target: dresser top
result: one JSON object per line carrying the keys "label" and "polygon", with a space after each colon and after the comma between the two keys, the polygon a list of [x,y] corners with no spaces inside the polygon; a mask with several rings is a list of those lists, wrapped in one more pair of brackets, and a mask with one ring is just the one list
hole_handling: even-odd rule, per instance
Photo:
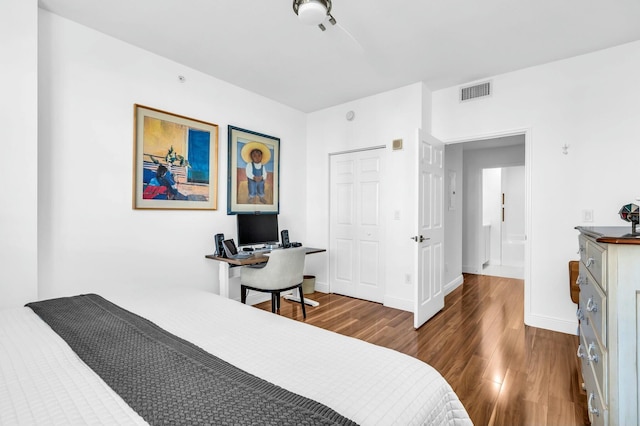
{"label": "dresser top", "polygon": [[611,226],[595,227],[587,227],[579,226],[574,228],[586,235],[593,237],[598,242],[614,244],[636,244],[640,245],[640,233],[632,234],[631,231],[631,226],[625,226],[615,227]]}

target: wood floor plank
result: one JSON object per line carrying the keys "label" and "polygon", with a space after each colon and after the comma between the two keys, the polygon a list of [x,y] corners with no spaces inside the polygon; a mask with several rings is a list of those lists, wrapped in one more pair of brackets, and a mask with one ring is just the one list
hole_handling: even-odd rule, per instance
{"label": "wood floor plank", "polygon": [[[586,394],[581,388],[582,381],[575,352],[578,344],[577,336],[524,326],[524,288],[522,280],[464,274],[464,283],[445,298],[445,308],[419,329],[414,330],[412,313],[383,306],[379,304],[333,294],[314,293],[307,296],[321,303],[319,307],[307,307],[307,319],[303,320],[300,304],[283,300],[279,314],[293,319],[399,351],[422,360],[437,369],[447,380],[458,395],[476,425],[495,425],[577,426],[589,424],[586,405]],[[270,301],[255,306],[270,311]]]}
{"label": "wood floor plank", "polygon": [[491,417],[493,413],[501,385],[492,381],[480,379],[477,383],[476,395],[461,400],[465,407],[474,425],[489,425],[491,421]]}
{"label": "wood floor plank", "polygon": [[537,404],[526,400],[522,402],[521,408],[523,411],[523,415],[521,416],[522,422],[522,426],[545,426],[547,425],[552,426],[556,425],[561,426],[566,423],[554,423],[549,421],[548,406]]}
{"label": "wood floor plank", "polygon": [[551,360],[549,355],[552,350],[551,342],[547,339],[536,339],[536,329],[528,327],[529,332],[528,334],[532,338],[526,345],[527,356],[526,377],[526,392],[524,395],[524,399],[531,402],[546,406],[548,405],[549,391],[549,383]]}
{"label": "wood floor plank", "polygon": [[[481,377],[487,365],[488,361],[473,354],[467,362],[465,367],[457,380],[452,380],[452,386],[458,395],[460,397],[464,396],[465,399],[469,399],[477,395],[480,384],[479,377]],[[497,397],[501,386],[493,386],[494,393],[494,397]]]}
{"label": "wood floor plank", "polygon": [[541,417],[545,417],[542,413],[545,408],[536,404],[527,404],[523,397],[526,385],[526,378],[524,373],[513,370],[508,370],[505,374],[499,395],[497,400],[490,420],[489,425],[520,425],[530,420],[526,417],[531,415],[530,411],[534,410],[536,413],[535,417],[539,422]]}
{"label": "wood floor plank", "polygon": [[499,383],[503,383],[506,374],[515,352],[518,344],[522,345],[520,333],[515,330],[508,328],[504,330],[500,340],[496,342],[496,348],[491,356],[489,364],[483,375],[483,378],[489,380]]}
{"label": "wood floor plank", "polygon": [[557,398],[551,397],[549,400],[549,407],[548,422],[554,425],[573,424],[577,424],[575,414],[575,404],[563,398]]}

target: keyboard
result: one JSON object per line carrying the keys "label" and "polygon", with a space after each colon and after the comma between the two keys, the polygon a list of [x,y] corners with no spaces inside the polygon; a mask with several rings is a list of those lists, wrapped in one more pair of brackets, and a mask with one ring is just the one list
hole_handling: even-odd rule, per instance
{"label": "keyboard", "polygon": [[236,254],[231,256],[230,258],[235,259],[244,259],[252,256],[254,254],[252,253],[248,253],[240,252]]}

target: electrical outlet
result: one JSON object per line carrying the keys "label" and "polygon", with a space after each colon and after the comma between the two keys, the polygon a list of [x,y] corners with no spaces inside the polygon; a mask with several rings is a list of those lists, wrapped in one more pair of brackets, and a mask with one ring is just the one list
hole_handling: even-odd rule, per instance
{"label": "electrical outlet", "polygon": [[594,218],[593,210],[589,209],[585,210],[582,210],[582,221],[585,222],[593,222]]}

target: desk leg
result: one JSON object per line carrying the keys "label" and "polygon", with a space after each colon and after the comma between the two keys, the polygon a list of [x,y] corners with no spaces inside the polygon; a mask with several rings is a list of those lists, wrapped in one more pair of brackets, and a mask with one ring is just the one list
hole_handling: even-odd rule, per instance
{"label": "desk leg", "polygon": [[[284,295],[283,298],[287,299],[288,300],[300,303],[299,291],[297,288],[293,290],[293,294]],[[305,297],[304,300],[306,305],[309,305],[315,307],[319,306],[319,302],[310,299]]]}
{"label": "desk leg", "polygon": [[229,280],[230,282],[229,273],[230,265],[226,262],[219,262],[219,276],[220,294],[222,297],[229,298]]}

